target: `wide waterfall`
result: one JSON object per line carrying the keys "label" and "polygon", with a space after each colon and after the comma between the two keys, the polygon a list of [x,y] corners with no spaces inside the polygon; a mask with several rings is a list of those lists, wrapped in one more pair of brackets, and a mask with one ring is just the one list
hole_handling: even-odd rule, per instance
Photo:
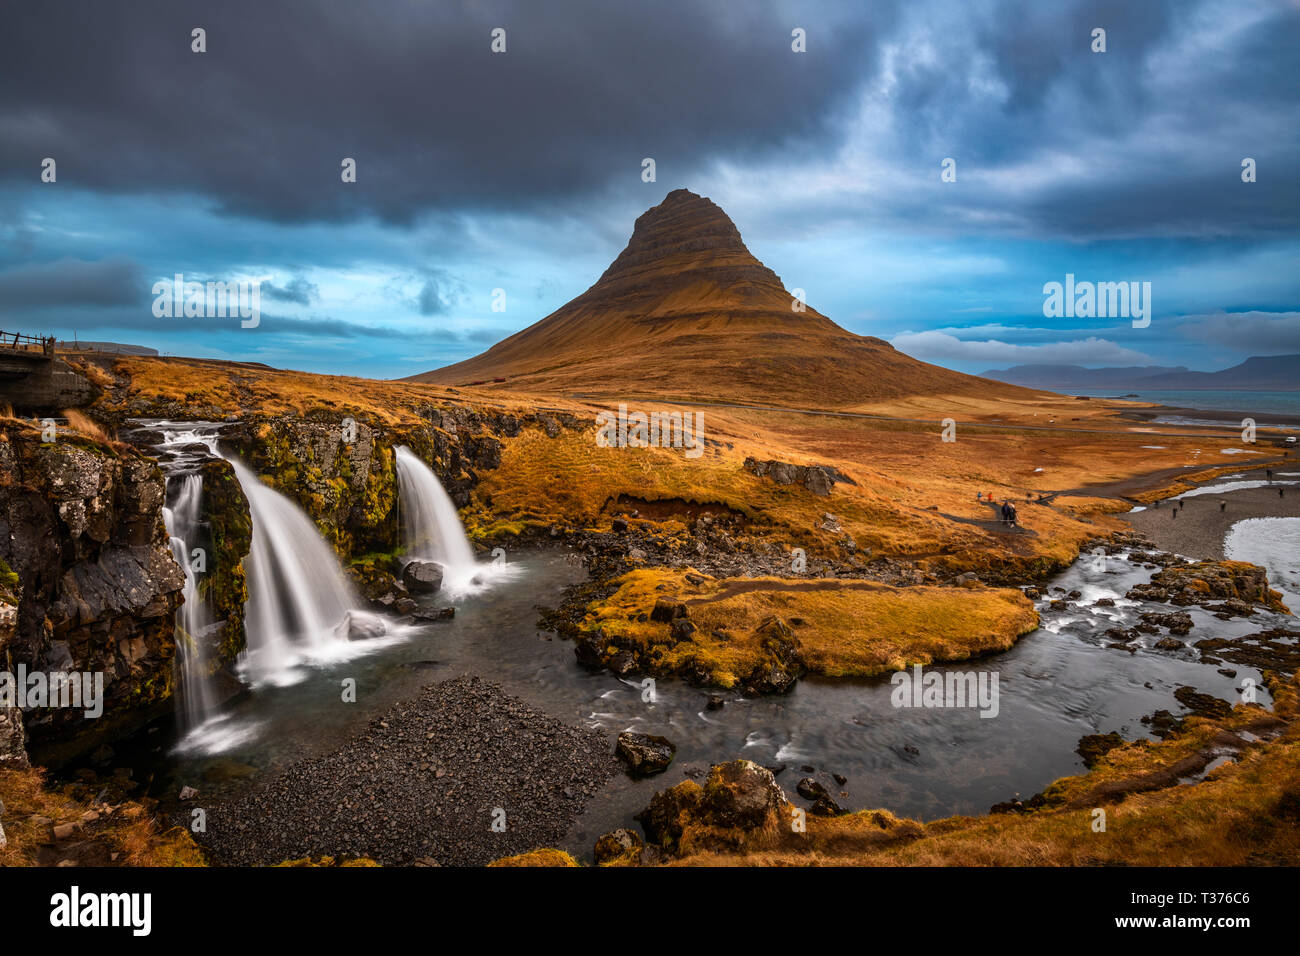
{"label": "wide waterfall", "polygon": [[239,669],[254,682],[289,683],[297,679],[296,665],[350,656],[351,639],[380,637],[388,630],[382,617],[361,610],[361,601],[339,565],[338,559],[306,514],[288,498],[268,486],[238,460],[229,459],[249,504],[253,534],[250,552],[243,562],[249,587],[244,619],[248,646]]}
{"label": "wide waterfall", "polygon": [[456,507],[432,470],[406,446],[397,446],[395,450],[399,493],[399,507],[403,552],[406,559],[437,562],[444,567],[444,587],[452,592],[468,590],[484,583],[492,566],[479,564],[459,518]]}

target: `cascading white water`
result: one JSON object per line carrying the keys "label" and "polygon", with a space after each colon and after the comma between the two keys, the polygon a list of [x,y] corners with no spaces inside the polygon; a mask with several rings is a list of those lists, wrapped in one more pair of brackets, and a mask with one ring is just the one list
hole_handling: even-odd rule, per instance
{"label": "cascading white water", "polygon": [[375,637],[387,631],[381,618],[361,610],[359,598],[341,569],[337,558],[307,515],[285,496],[269,487],[237,459],[229,459],[249,504],[252,527],[252,544],[244,563],[249,595],[245,606],[246,652],[240,668],[255,682],[285,683],[293,680],[293,667],[305,661],[344,657],[352,636]]}
{"label": "cascading white water", "polygon": [[164,521],[170,536],[171,550],[185,577],[182,606],[176,612],[175,631],[179,685],[177,699],[182,728],[187,731],[193,730],[212,716],[215,710],[215,702],[207,671],[208,658],[204,641],[212,624],[210,612],[199,593],[197,577],[191,561],[191,544],[198,539],[202,477],[198,474],[182,474],[168,480],[180,483],[171,508],[163,508]]}
{"label": "cascading white water", "polygon": [[406,446],[395,446],[403,552],[407,559],[438,562],[444,569],[444,586],[452,590],[462,589],[471,585],[486,570],[476,562],[473,549],[464,531],[456,507],[432,470]]}

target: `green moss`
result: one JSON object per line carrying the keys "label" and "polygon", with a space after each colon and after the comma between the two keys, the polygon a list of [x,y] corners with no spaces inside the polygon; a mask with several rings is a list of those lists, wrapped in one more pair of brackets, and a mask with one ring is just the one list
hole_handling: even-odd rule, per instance
{"label": "green moss", "polygon": [[242,561],[251,548],[252,525],[248,502],[228,462],[215,460],[205,463],[202,470],[204,482],[203,508],[210,535],[210,549],[207,573],[199,580],[200,593],[212,609],[216,619],[223,622],[212,661],[214,667],[234,659],[246,646],[243,618],[244,607],[248,597],[246,576]]}

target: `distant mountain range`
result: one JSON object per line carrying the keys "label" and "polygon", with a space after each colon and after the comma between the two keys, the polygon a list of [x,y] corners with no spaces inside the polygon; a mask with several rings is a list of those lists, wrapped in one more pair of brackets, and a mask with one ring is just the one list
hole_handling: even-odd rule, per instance
{"label": "distant mountain range", "polygon": [[1252,357],[1233,367],[1214,372],[1200,372],[1181,367],[1148,366],[1138,367],[1087,368],[1073,365],[1022,365],[1002,370],[992,370],[982,373],[983,377],[1026,387],[1058,391],[1092,390],[1097,391],[1188,390],[1207,389],[1269,391],[1300,391],[1300,354]]}

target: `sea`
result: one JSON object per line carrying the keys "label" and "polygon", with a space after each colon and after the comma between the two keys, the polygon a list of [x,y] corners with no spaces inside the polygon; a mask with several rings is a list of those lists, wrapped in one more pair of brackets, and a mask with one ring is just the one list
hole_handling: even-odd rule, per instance
{"label": "sea", "polygon": [[1300,391],[1206,390],[1147,390],[1135,391],[1119,390],[1093,391],[1071,390],[1070,394],[1083,394],[1098,398],[1123,398],[1183,408],[1239,412],[1256,417],[1267,414],[1300,416]]}

